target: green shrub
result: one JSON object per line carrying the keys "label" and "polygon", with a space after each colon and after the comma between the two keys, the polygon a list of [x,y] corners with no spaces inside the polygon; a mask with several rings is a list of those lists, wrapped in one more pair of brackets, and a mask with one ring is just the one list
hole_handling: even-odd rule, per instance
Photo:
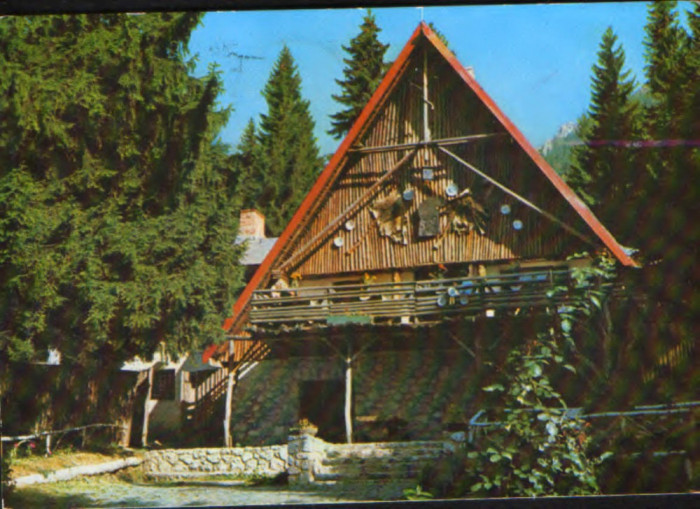
{"label": "green shrub", "polygon": [[2,483],[2,494],[3,500],[13,491],[14,485],[12,478],[12,465],[11,467],[12,460],[15,454],[15,448],[9,448],[4,445],[2,447],[2,453],[0,456],[0,476]]}
{"label": "green shrub", "polygon": [[546,374],[547,369],[564,361],[558,352],[556,341],[541,333],[537,340],[511,352],[503,370],[504,378],[503,382],[484,387],[485,391],[496,393],[499,411],[490,417],[499,423],[481,438],[474,449],[464,451],[436,462],[421,478],[422,484],[429,492],[444,497],[455,497],[468,495],[491,497],[599,494],[595,468],[610,454],[589,458],[588,424],[581,419],[568,414],[566,406],[560,395],[552,387]]}

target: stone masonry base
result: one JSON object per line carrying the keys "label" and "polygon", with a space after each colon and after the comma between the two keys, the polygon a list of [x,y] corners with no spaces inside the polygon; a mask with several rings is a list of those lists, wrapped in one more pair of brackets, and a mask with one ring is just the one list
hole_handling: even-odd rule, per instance
{"label": "stone masonry base", "polygon": [[146,454],[143,464],[144,474],[153,477],[191,477],[217,475],[229,475],[245,477],[273,477],[287,473],[290,484],[306,484],[329,480],[345,480],[383,478],[387,477],[401,479],[416,477],[422,467],[464,445],[464,433],[456,433],[438,441],[366,443],[352,444],[330,444],[316,437],[313,429],[291,434],[286,445],[251,447],[192,449],[174,449],[151,451]]}

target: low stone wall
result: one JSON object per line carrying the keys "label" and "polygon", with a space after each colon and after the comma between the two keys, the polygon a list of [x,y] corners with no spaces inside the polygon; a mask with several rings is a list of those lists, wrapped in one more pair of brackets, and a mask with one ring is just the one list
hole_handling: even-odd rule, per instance
{"label": "low stone wall", "polygon": [[282,473],[288,473],[290,484],[307,484],[325,480],[392,477],[403,478],[415,477],[422,467],[433,462],[440,457],[453,452],[464,445],[464,433],[456,433],[436,441],[390,442],[347,444],[332,444],[316,438],[315,431],[292,432],[288,437],[288,445],[253,447],[194,449],[172,449],[147,452],[142,466],[146,475],[154,477],[191,477],[207,475],[229,475],[273,477]]}
{"label": "low stone wall", "polygon": [[155,477],[161,476],[174,477],[192,477],[208,475],[226,475],[259,476],[272,477],[287,471],[287,445],[275,445],[260,447],[217,448],[197,449],[173,449],[153,451],[149,451],[144,458],[143,466],[145,475]]}

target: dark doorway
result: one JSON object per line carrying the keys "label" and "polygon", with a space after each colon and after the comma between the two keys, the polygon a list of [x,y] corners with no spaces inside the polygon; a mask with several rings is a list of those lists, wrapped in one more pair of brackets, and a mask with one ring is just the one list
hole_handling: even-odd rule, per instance
{"label": "dark doorway", "polygon": [[299,415],[300,419],[305,418],[318,427],[318,437],[326,441],[339,443],[345,441],[344,407],[345,385],[344,380],[314,380],[301,382],[300,391],[300,408]]}

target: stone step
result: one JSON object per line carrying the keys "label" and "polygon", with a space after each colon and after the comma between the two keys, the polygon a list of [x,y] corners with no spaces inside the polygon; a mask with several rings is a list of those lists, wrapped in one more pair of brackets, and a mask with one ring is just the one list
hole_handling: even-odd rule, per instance
{"label": "stone step", "polygon": [[327,452],[335,454],[356,454],[365,451],[379,451],[395,453],[414,453],[417,451],[440,450],[445,449],[445,443],[432,441],[431,442],[397,443],[386,442],[367,444],[332,444],[331,449]]}
{"label": "stone step", "polygon": [[343,450],[331,449],[326,451],[326,456],[331,457],[365,457],[370,456],[374,457],[383,456],[405,456],[428,455],[435,455],[440,453],[446,449],[443,445],[439,447],[408,449],[398,449],[394,450],[390,449],[372,449],[368,448],[365,450],[350,449],[352,450]]}
{"label": "stone step", "polygon": [[423,468],[422,464],[401,463],[393,465],[389,468],[369,468],[365,465],[351,465],[340,467],[320,466],[316,471],[314,475],[319,480],[325,481],[330,480],[367,479],[379,480],[384,479],[405,479],[418,477]]}
{"label": "stone step", "polygon": [[394,460],[381,461],[377,460],[339,464],[337,463],[322,462],[317,468],[317,472],[330,475],[344,477],[364,477],[373,476],[378,478],[389,477],[411,477],[415,476],[422,470],[424,466],[433,462],[435,458],[423,461],[407,460],[400,461]]}
{"label": "stone step", "polygon": [[440,457],[444,456],[444,453],[435,453],[433,454],[399,455],[376,456],[360,457],[354,456],[326,457],[321,461],[325,465],[343,465],[357,463],[390,464],[400,462],[424,462],[433,461]]}

